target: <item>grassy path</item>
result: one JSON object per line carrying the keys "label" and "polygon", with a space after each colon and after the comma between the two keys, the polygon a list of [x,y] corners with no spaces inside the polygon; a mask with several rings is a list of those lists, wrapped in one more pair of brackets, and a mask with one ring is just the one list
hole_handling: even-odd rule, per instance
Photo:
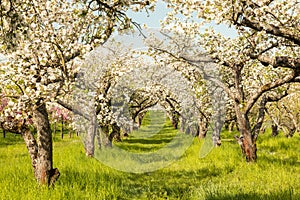
{"label": "grassy path", "polygon": [[[223,142],[221,147],[213,150],[209,155],[202,159],[199,158],[199,152],[202,143],[195,139],[192,144],[179,159],[159,170],[145,173],[127,173],[109,167],[95,159],[85,157],[82,144],[80,138],[65,138],[64,140],[56,139],[54,143],[54,166],[60,169],[61,175],[54,189],[41,188],[36,185],[30,163],[30,159],[25,146],[20,137],[8,133],[6,138],[0,137],[0,199],[31,199],[54,199],[125,199],[138,199],[181,199],[185,200],[192,199],[220,200],[233,199],[262,199],[300,199],[300,139],[299,135],[289,139],[282,136],[275,138],[271,137],[270,133],[266,133],[258,139],[258,163],[247,164],[242,157],[238,145],[233,142]],[[116,145],[123,150],[144,154],[154,152],[175,139],[179,135],[171,129],[168,121],[162,122],[159,116],[154,116],[153,121],[157,119],[156,128],[164,125],[157,134],[150,133],[155,127],[150,128],[151,123],[145,119],[144,125],[149,125]],[[223,138],[232,138],[233,133],[223,132]]]}
{"label": "grassy path", "polygon": [[177,160],[184,154],[186,150],[193,142],[193,137],[182,133],[178,130],[174,129],[169,119],[166,119],[165,112],[149,111],[146,115],[143,121],[141,128],[131,133],[129,137],[126,138],[121,142],[116,143],[112,149],[103,149],[96,151],[95,158],[106,165],[118,170],[126,172],[141,173],[154,171],[165,167]]}
{"label": "grassy path", "polygon": [[179,131],[173,129],[171,122],[167,120],[165,114],[162,112],[148,112],[145,116],[141,128],[137,130],[130,134],[129,138],[124,138],[123,142],[116,145],[129,151],[136,152],[147,152],[154,151],[164,146],[165,144],[170,142]]}

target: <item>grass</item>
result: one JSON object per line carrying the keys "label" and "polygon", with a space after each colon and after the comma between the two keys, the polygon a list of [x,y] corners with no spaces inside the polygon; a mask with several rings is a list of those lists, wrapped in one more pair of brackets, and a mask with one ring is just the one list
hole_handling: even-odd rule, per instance
{"label": "grass", "polygon": [[[215,149],[203,159],[199,159],[199,152],[203,142],[195,138],[191,145],[178,160],[163,168],[156,171],[136,174],[119,171],[105,165],[95,159],[85,157],[82,143],[79,137],[59,139],[54,140],[54,167],[60,168],[61,176],[53,189],[42,188],[36,184],[31,167],[30,159],[25,146],[20,136],[7,133],[7,138],[0,138],[0,199],[105,199],[205,199],[209,200],[244,199],[300,199],[300,138],[298,134],[288,139],[280,135],[275,138],[266,133],[258,138],[258,163],[247,164],[243,159],[238,145],[234,141],[228,140],[224,141],[221,147]],[[152,115],[145,120],[143,129],[134,133],[116,146],[127,151],[142,153],[154,152],[179,135],[172,129],[169,121],[157,120],[162,117]],[[162,129],[155,134],[150,133],[151,127],[156,125]],[[234,133],[223,131],[223,138],[231,139]]]}

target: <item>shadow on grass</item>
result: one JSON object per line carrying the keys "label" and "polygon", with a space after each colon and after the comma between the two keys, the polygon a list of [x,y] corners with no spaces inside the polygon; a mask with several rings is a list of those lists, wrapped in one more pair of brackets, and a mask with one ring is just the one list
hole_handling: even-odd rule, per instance
{"label": "shadow on grass", "polygon": [[[119,188],[122,184],[123,178],[115,173],[111,173],[103,172],[99,167],[99,171],[95,171],[95,166],[91,166],[91,168],[84,171],[79,171],[70,167],[64,169],[60,169],[62,175],[56,185],[57,188],[61,187],[63,188],[65,187],[72,188],[73,193],[68,191],[69,192],[66,196],[66,199],[87,199],[88,196],[92,199],[120,199],[120,197],[125,196],[120,193]],[[87,196],[87,191],[89,194]]]}
{"label": "shadow on grass", "polygon": [[282,159],[274,157],[270,155],[270,156],[265,155],[261,155],[258,157],[259,161],[257,162],[263,162],[270,163],[278,165],[287,165],[295,167],[299,167],[300,165],[300,161],[298,161],[298,157],[296,156],[290,156]]}
{"label": "shadow on grass", "polygon": [[248,194],[244,193],[240,193],[232,195],[233,194],[221,194],[217,194],[209,196],[206,197],[206,200],[278,200],[287,200],[300,199],[300,195],[295,195],[293,189],[289,189],[291,190],[286,190],[279,193],[265,194],[252,193]]}
{"label": "shadow on grass", "polygon": [[158,135],[167,135],[171,133],[174,135],[174,132],[178,131],[178,129],[175,129],[171,126],[162,126],[158,128],[157,128],[154,126],[148,126],[146,127],[142,127],[132,133],[131,136],[136,137],[152,137]]}
{"label": "shadow on grass", "polygon": [[176,171],[171,171],[161,170],[149,173],[135,174],[109,170],[104,172],[100,169],[105,166],[99,165],[99,170],[96,170],[95,165],[90,169],[86,166],[86,170],[80,171],[73,169],[70,166],[64,169],[61,169],[62,176],[57,186],[62,185],[70,184],[70,187],[82,193],[86,191],[94,193],[101,191],[103,198],[103,193],[108,199],[112,194],[115,199],[161,199],[167,197],[167,199],[188,199],[188,196],[191,196],[192,190],[196,188],[197,185],[200,185],[203,179],[207,179],[211,177],[215,177],[221,175],[217,172],[222,169],[216,168],[212,170],[207,168],[191,171],[180,170]]}
{"label": "shadow on grass", "polygon": [[286,200],[291,199],[300,199],[300,195],[296,194],[293,188],[286,190],[268,194],[262,194],[253,192],[249,193],[246,193],[242,191],[234,194],[228,194],[223,189],[219,191],[215,188],[209,187],[203,189],[201,184],[204,179],[208,179],[222,175],[217,171],[222,170],[217,168],[213,170],[207,168],[191,171],[171,171],[161,170],[150,173],[138,174],[126,173],[115,171],[112,173],[106,173],[99,171],[89,170],[80,172],[70,168],[68,168],[63,171],[64,176],[61,181],[69,184],[71,183],[70,187],[83,193],[87,191],[91,192],[100,193],[107,198],[120,199],[195,199],[203,197],[207,200],[269,200],[282,199]]}
{"label": "shadow on grass", "polygon": [[159,171],[147,174],[130,174],[127,179],[131,181],[127,182],[126,187],[122,186],[122,193],[127,194],[127,197],[145,199],[196,199],[204,196],[206,200],[274,200],[281,199],[285,200],[294,199],[300,199],[299,193],[295,193],[294,188],[290,188],[286,190],[273,192],[269,194],[262,194],[253,192],[249,193],[238,192],[234,194],[228,194],[223,187],[220,191],[214,188],[202,186],[203,182],[203,179],[209,179],[214,177],[223,176],[219,171],[223,169],[216,168],[212,170],[207,168],[191,171]]}
{"label": "shadow on grass", "polygon": [[124,140],[123,143],[126,144],[126,143],[129,144],[161,144],[170,142],[173,138],[174,137],[167,138],[163,137],[165,138],[156,139],[150,138],[151,139],[136,138],[132,138],[128,140]]}
{"label": "shadow on grass", "polygon": [[162,147],[166,144],[170,142],[171,142],[172,138],[170,139],[146,139],[132,138],[132,139],[124,141],[118,145],[121,148],[125,150],[127,150],[135,152],[140,152],[140,151],[144,152],[148,152],[160,149]]}
{"label": "shadow on grass", "polygon": [[211,170],[207,168],[191,171],[168,171],[160,170],[155,172],[142,174],[128,174],[126,185],[123,185],[122,189],[122,193],[127,194],[127,198],[134,199],[134,198],[139,199],[188,199],[188,196],[192,193],[192,189],[197,185],[199,185],[202,180],[210,177],[214,177],[220,174],[215,170]]}
{"label": "shadow on grass", "polygon": [[122,148],[122,149],[134,152],[148,152],[160,149],[161,148],[168,144],[179,134],[177,129],[174,129],[172,126],[168,125],[164,125],[161,130],[159,130],[155,133],[152,128],[147,127],[143,127],[136,131],[131,135],[120,143],[115,143],[118,147]]}

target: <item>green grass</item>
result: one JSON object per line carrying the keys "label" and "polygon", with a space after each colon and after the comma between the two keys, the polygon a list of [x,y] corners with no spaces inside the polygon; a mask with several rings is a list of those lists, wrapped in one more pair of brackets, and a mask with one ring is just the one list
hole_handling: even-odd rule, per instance
{"label": "green grass", "polygon": [[[29,156],[26,148],[20,136],[7,133],[7,138],[0,137],[0,199],[102,199],[205,199],[209,200],[238,199],[300,199],[300,138],[298,134],[288,139],[280,135],[274,139],[268,132],[260,136],[258,143],[258,163],[247,164],[243,158],[239,148],[235,141],[227,140],[223,142],[221,147],[215,149],[203,159],[198,158],[202,142],[196,138],[183,156],[168,166],[157,171],[139,174],[122,172],[106,166],[95,159],[85,157],[82,143],[79,137],[56,139],[54,143],[54,167],[59,168],[61,175],[54,188],[50,189],[37,186],[34,178]],[[143,129],[132,134],[121,143],[115,144],[118,146],[129,151],[143,153],[154,152],[176,137],[178,133],[172,129],[169,121],[159,120],[152,124],[147,117],[143,124],[150,126],[162,121],[164,128],[154,135],[150,132],[151,128],[144,127]],[[234,133],[224,131],[223,136],[230,140]],[[153,120],[160,118],[156,115]]]}
{"label": "green grass", "polygon": [[127,151],[139,153],[143,153],[154,152],[165,146],[165,145],[169,143],[177,136],[181,135],[181,133],[173,128],[170,120],[167,120],[164,112],[148,112],[143,120],[142,125],[138,130],[131,133],[128,138],[124,138],[122,142],[115,144],[119,147]]}

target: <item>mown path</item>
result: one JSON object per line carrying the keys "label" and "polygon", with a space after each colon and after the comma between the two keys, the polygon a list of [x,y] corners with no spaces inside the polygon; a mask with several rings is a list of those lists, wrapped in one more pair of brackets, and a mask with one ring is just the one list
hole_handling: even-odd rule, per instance
{"label": "mown path", "polygon": [[141,128],[140,128],[129,135],[129,137],[123,139],[123,141],[114,143],[113,148],[109,149],[103,149],[95,152],[95,158],[109,166],[122,171],[138,173],[153,171],[164,167],[181,157],[186,150],[193,142],[193,137],[189,135],[184,134],[177,129],[174,129],[170,121],[162,111],[149,111],[144,118]]}
{"label": "mown path", "polygon": [[137,130],[133,132],[120,143],[116,143],[117,146],[125,150],[142,153],[151,152],[155,151],[163,147],[171,141],[172,141],[177,134],[179,134],[179,130],[174,129],[170,121],[167,117],[165,113],[161,111],[148,111],[143,120],[141,127]]}

